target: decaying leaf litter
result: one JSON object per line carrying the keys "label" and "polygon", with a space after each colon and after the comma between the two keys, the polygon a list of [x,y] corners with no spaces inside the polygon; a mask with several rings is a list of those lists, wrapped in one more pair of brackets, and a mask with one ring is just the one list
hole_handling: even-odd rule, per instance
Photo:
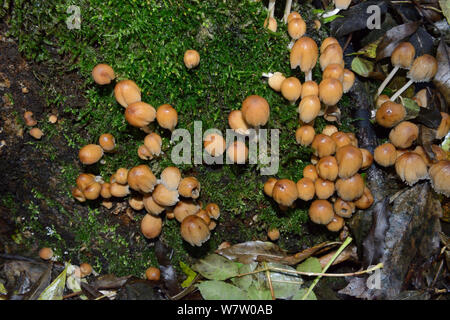
{"label": "decaying leaf litter", "polygon": [[[176,272],[170,261],[170,249],[159,241],[155,242],[155,250],[161,272],[161,279],[155,282],[142,280],[134,277],[116,277],[112,275],[92,275],[89,282],[84,280],[69,293],[67,283],[70,278],[71,263],[52,262],[48,264],[35,260],[20,260],[18,256],[1,255],[4,269],[19,261],[25,265],[23,272],[12,276],[0,288],[2,297],[21,299],[68,299],[72,298],[93,299],[170,299],[187,298],[198,290],[204,299],[228,298],[233,299],[316,299],[313,289],[320,276],[332,276],[326,272],[341,249],[348,254],[347,258],[353,261],[354,271],[337,273],[340,277],[351,276],[348,286],[340,291],[340,297],[351,296],[366,299],[382,298],[389,299],[442,298],[442,294],[448,292],[442,279],[448,278],[448,260],[447,244],[441,232],[440,217],[449,214],[441,209],[449,199],[436,196],[428,182],[421,182],[410,188],[399,182],[394,172],[372,164],[364,177],[376,202],[367,210],[358,210],[348,224],[356,244],[348,246],[351,237],[341,238],[347,248],[336,242],[322,243],[295,254],[289,254],[271,242],[254,241],[236,244],[206,256],[191,266],[184,264],[184,269],[190,280],[179,285],[184,276]],[[432,148],[436,131],[442,121],[441,112],[448,112],[448,73],[448,46],[436,23],[443,20],[446,9],[440,12],[438,3],[423,5],[413,4],[409,6],[370,1],[365,3],[355,4],[347,11],[341,11],[342,17],[336,17],[331,24],[331,35],[337,37],[344,47],[346,65],[360,76],[348,95],[355,103],[348,108],[354,117],[360,146],[373,151],[386,134],[372,123],[374,106],[372,92],[376,92],[375,84],[389,71],[384,63],[391,53],[394,42],[409,40],[414,46],[418,54],[435,54],[439,67],[432,85],[417,83],[414,92],[405,91],[410,98],[425,87],[427,106],[419,105],[416,99],[401,98],[408,113],[408,120],[418,123],[420,129],[417,141],[432,161],[439,156]],[[368,17],[360,13],[361,21],[357,23],[350,23],[355,12],[362,12],[369,4],[379,4],[386,21],[395,21],[396,26],[389,26],[385,35],[376,39],[371,43],[364,42],[372,36],[363,21]],[[375,290],[367,287],[367,273],[380,270],[384,287]],[[404,73],[393,78],[392,85],[384,91],[389,94],[397,90],[407,81]],[[362,58],[352,55],[363,48],[376,48],[376,55],[369,54]],[[35,264],[44,269],[34,281],[28,273]],[[11,295],[11,287],[15,285],[17,294]],[[301,12],[301,7],[294,2],[293,8]],[[409,245],[416,242],[420,250]],[[394,275],[393,266],[398,270]]]}

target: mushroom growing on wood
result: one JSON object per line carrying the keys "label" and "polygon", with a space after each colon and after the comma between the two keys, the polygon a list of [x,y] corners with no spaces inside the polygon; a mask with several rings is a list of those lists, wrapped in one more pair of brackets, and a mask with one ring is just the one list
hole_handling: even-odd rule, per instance
{"label": "mushroom growing on wood", "polygon": [[315,136],[315,131],[313,127],[313,126],[308,125],[304,125],[297,129],[295,134],[297,143],[303,146],[309,146],[312,142]]}
{"label": "mushroom growing on wood", "polygon": [[288,33],[291,38],[292,38],[291,42],[288,47],[291,49],[295,41],[304,35],[306,31],[306,24],[304,20],[300,18],[295,18],[297,19],[291,19],[288,23]]}
{"label": "mushroom growing on wood", "polygon": [[395,162],[397,158],[397,152],[395,146],[390,143],[384,143],[386,144],[379,145],[374,151],[374,156],[375,162],[384,167],[392,166]]}
{"label": "mushroom growing on wood", "polygon": [[269,118],[270,114],[270,108],[268,103],[266,99],[260,96],[256,95],[249,96],[243,101],[241,111],[245,122],[256,128],[260,126],[264,126],[267,122]]}
{"label": "mushroom growing on wood", "polygon": [[273,195],[273,190],[275,183],[276,185],[277,179],[273,178],[269,178],[264,184],[264,186],[263,188],[264,192],[267,196],[272,197]]}
{"label": "mushroom growing on wood", "polygon": [[397,173],[402,181],[406,182],[410,186],[414,184],[419,180],[428,178],[428,169],[424,161],[421,156],[413,152],[406,152],[399,157],[398,157],[395,163],[395,168]]}
{"label": "mushroom growing on wood", "polygon": [[150,168],[146,165],[139,165],[129,170],[128,175],[128,185],[133,189],[139,192],[146,193],[152,192],[157,183],[157,180]]}
{"label": "mushroom growing on wood", "polygon": [[[269,85],[274,91],[279,92],[281,91],[281,86],[282,82],[286,79],[284,75],[283,74],[279,72],[276,72],[272,74],[269,73],[268,76],[268,83]],[[265,76],[265,74],[262,75]]]}
{"label": "mushroom growing on wood", "polygon": [[315,186],[314,181],[307,177],[304,177],[298,181],[296,185],[297,186],[298,198],[302,200],[307,201],[312,200],[315,194]]}
{"label": "mushroom growing on wood", "polygon": [[201,186],[199,181],[194,177],[186,177],[180,181],[180,183],[178,187],[178,191],[181,196],[188,198],[196,199],[199,197],[200,193]]}
{"label": "mushroom growing on wood", "polygon": [[377,123],[382,126],[386,128],[390,128],[394,126],[400,122],[404,119],[406,115],[406,111],[403,105],[391,101],[387,101],[382,104],[380,108],[377,109],[375,117]]}

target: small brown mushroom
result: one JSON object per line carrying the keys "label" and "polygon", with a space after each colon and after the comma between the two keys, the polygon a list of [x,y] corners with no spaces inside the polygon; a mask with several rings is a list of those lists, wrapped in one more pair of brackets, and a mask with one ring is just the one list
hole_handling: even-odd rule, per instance
{"label": "small brown mushroom", "polygon": [[313,201],[309,209],[309,216],[312,222],[316,223],[317,224],[323,224],[325,225],[329,223],[333,220],[334,214],[333,208],[330,202],[326,200],[316,200],[314,201]]}
{"label": "small brown mushroom", "polygon": [[156,118],[159,125],[160,126],[171,131],[175,128],[178,122],[178,115],[177,111],[170,105],[168,104],[164,104],[160,106],[159,106],[156,113]]}
{"label": "small brown mushroom", "polygon": [[186,51],[185,51],[183,59],[186,68],[190,69],[194,68],[198,66],[200,62],[200,56],[198,52],[198,51],[191,49]]}
{"label": "small brown mushroom", "polygon": [[200,193],[201,186],[199,181],[194,177],[187,177],[183,179],[182,179],[179,185],[178,190],[179,194],[184,197],[189,198],[196,199],[199,197]]}
{"label": "small brown mushroom", "polygon": [[114,94],[117,101],[120,104],[125,108],[129,105],[135,102],[141,101],[141,90],[134,81],[130,80],[122,80],[117,83],[114,89]]}
{"label": "small brown mushroom", "polygon": [[94,144],[88,144],[80,149],[79,154],[79,158],[81,162],[82,163],[86,165],[90,165],[95,163],[99,161],[103,155],[105,153],[104,152],[101,146]]}
{"label": "small brown mushroom", "polygon": [[94,80],[97,84],[102,85],[110,84],[112,80],[116,79],[115,78],[115,74],[114,71],[112,67],[106,64],[100,63],[102,64],[98,64],[93,68],[92,72],[92,76]]}
{"label": "small brown mushroom", "polygon": [[195,215],[190,215],[183,220],[181,224],[181,235],[184,240],[193,246],[200,246],[207,241],[210,237],[210,231],[208,225],[204,221],[204,220],[199,217]]}
{"label": "small brown mushroom", "polygon": [[279,179],[275,184],[273,188],[272,194],[273,198],[277,203],[287,207],[291,206],[298,197],[297,187],[295,182],[287,179]]}
{"label": "small brown mushroom", "polygon": [[160,217],[156,217],[150,214],[146,214],[142,220],[141,223],[141,231],[145,238],[149,239],[153,239],[159,236],[161,232],[162,228],[162,220]]}

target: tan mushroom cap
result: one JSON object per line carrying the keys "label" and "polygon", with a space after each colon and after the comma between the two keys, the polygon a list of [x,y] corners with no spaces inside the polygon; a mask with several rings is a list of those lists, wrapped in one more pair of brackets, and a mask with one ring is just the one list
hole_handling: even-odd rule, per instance
{"label": "tan mushroom cap", "polygon": [[330,137],[326,135],[322,134],[316,134],[313,140],[311,147],[312,147],[314,151],[314,155],[315,155],[321,158],[327,156],[332,155],[335,153],[336,149],[336,144],[334,140]]}
{"label": "tan mushroom cap", "polygon": [[296,40],[303,36],[306,32],[306,25],[305,21],[301,18],[295,18],[288,22],[288,33],[291,38],[295,40]]}
{"label": "tan mushroom cap", "polygon": [[137,211],[144,209],[144,207],[143,196],[139,194],[134,194],[136,195],[132,195],[128,200],[128,202],[131,208]]}
{"label": "tan mushroom cap", "polygon": [[187,242],[193,246],[200,246],[207,241],[210,237],[210,231],[207,224],[199,217],[195,215],[190,215],[182,221],[180,230],[182,238]]}
{"label": "tan mushroom cap", "polygon": [[319,177],[314,183],[315,188],[315,192],[318,199],[327,199],[331,197],[334,193],[335,189],[335,185],[333,181],[326,180],[322,179]]}
{"label": "tan mushroom cap", "polygon": [[111,81],[115,79],[115,75],[114,71],[112,67],[106,64],[100,63],[95,66],[92,71],[92,76],[95,82],[100,85],[103,85],[111,83]]}
{"label": "tan mushroom cap", "polygon": [[322,179],[331,181],[335,181],[338,175],[338,163],[335,157],[331,156],[325,156],[318,161],[317,166],[316,164],[318,174]]}
{"label": "tan mushroom cap", "polygon": [[297,12],[295,11],[291,11],[288,16],[287,18],[287,22],[288,24],[291,20],[296,19],[302,19],[301,15]]}
{"label": "tan mushroom cap", "polygon": [[260,96],[256,95],[249,96],[243,101],[241,110],[245,121],[247,123],[254,127],[263,126],[267,123],[270,115],[270,108],[267,100]]}
{"label": "tan mushroom cap", "polygon": [[342,96],[343,92],[343,88],[342,84],[339,80],[332,78],[328,78],[322,80],[319,85],[319,93],[320,101],[327,105],[335,105],[338,103]]}
{"label": "tan mushroom cap", "polygon": [[397,158],[397,152],[395,146],[390,143],[384,143],[386,144],[379,145],[374,151],[374,156],[375,162],[382,166],[386,167],[394,165]]}
{"label": "tan mushroom cap", "polygon": [[301,98],[303,99],[304,97],[312,95],[319,96],[319,87],[318,85],[315,81],[311,80],[310,80],[303,83],[301,93]]}
{"label": "tan mushroom cap", "polygon": [[111,184],[107,182],[106,182],[102,184],[101,183],[101,188],[100,195],[102,198],[107,199],[111,198],[112,196],[110,189]]}
{"label": "tan mushroom cap", "polygon": [[211,222],[211,218],[208,213],[204,209],[200,209],[195,215],[199,217],[209,226],[209,225]]}
{"label": "tan mushroom cap", "polygon": [[146,126],[155,120],[156,116],[156,111],[153,106],[144,102],[139,101],[129,104],[124,113],[126,121],[131,125],[135,127],[141,128]]}
{"label": "tan mushroom cap", "polygon": [[200,210],[200,206],[192,201],[193,200],[180,200],[175,207],[173,212],[175,217],[177,221],[181,223],[187,216],[194,215]]}
{"label": "tan mushroom cap", "polygon": [[300,97],[301,93],[301,82],[295,77],[288,77],[282,82],[281,87],[281,92],[284,98],[293,103]]}
{"label": "tan mushroom cap", "polygon": [[275,241],[279,239],[280,235],[280,233],[278,229],[277,228],[273,228],[271,229],[267,232],[267,234],[268,238],[272,241]]}
{"label": "tan mushroom cap", "polygon": [[355,206],[359,209],[360,209],[364,210],[368,208],[373,204],[374,200],[373,196],[370,190],[370,189],[365,186],[364,188],[364,192],[362,196],[354,201]]}
{"label": "tan mushroom cap", "polygon": [[85,189],[86,187],[94,182],[95,182],[95,176],[92,174],[82,173],[77,177],[76,182],[77,187],[81,190]]}
{"label": "tan mushroom cap", "polygon": [[160,106],[159,106],[156,113],[156,118],[159,125],[160,126],[171,131],[175,128],[178,122],[178,115],[177,111],[170,105],[168,104],[164,104]]}
{"label": "tan mushroom cap", "polygon": [[213,133],[207,135],[204,140],[204,148],[207,153],[213,157],[217,157],[220,156],[225,152],[226,148],[226,142],[222,135],[218,133]]}
{"label": "tan mushroom cap", "polygon": [[432,56],[428,54],[425,54],[415,59],[408,73],[407,77],[417,82],[427,82],[431,80],[436,75],[438,68],[438,64],[436,59]]}
{"label": "tan mushroom cap", "polygon": [[325,70],[326,67],[331,64],[343,64],[343,51],[340,45],[336,43],[332,43],[327,46],[321,54],[319,60],[322,72],[324,70]]}
{"label": "tan mushroom cap", "polygon": [[296,183],[291,180],[287,179],[279,179],[275,184],[273,188],[272,194],[273,198],[277,203],[287,207],[291,206],[298,197],[298,195]]}
{"label": "tan mushroom cap", "polygon": [[346,9],[348,8],[351,2],[351,0],[334,0],[334,1],[336,8],[345,10]]}
{"label": "tan mushroom cap", "polygon": [[350,218],[355,211],[355,206],[354,202],[349,201],[345,201],[340,198],[337,198],[333,205],[334,210],[336,214],[344,218]]}
{"label": "tan mushroom cap", "polygon": [[300,67],[301,71],[305,73],[313,69],[316,64],[318,57],[318,48],[316,42],[312,39],[308,37],[303,36],[297,40],[292,48],[290,55],[290,59],[291,69],[296,69],[294,68]]}
{"label": "tan mushroom cap", "polygon": [[350,136],[347,133],[339,131],[337,132],[332,134],[331,137],[334,142],[335,142],[336,146],[336,148],[339,148],[348,145],[352,143]]}
{"label": "tan mushroom cap", "polygon": [[228,119],[228,123],[231,129],[241,134],[247,134],[249,129],[249,126],[245,120],[243,114],[241,110],[234,110],[229,113]]}
{"label": "tan mushroom cap", "polygon": [[154,189],[152,193],[152,197],[155,202],[162,207],[171,206],[175,205],[178,201],[179,199],[179,195],[177,190],[171,190],[167,188],[162,184],[158,184]]}
{"label": "tan mushroom cap", "polygon": [[368,150],[364,148],[360,148],[360,150],[362,154],[363,159],[361,167],[363,170],[368,168],[372,165],[373,161],[373,157],[372,153]]}
{"label": "tan mushroom cap", "polygon": [[313,182],[317,180],[318,176],[318,174],[315,166],[311,164],[306,166],[305,166],[303,170],[303,177],[311,179]]}
{"label": "tan mushroom cap", "polygon": [[127,109],[127,106],[135,102],[141,101],[141,90],[134,81],[130,80],[120,80],[116,85],[114,89],[114,94],[117,101],[120,104]]}
{"label": "tan mushroom cap", "polygon": [[199,197],[201,188],[200,182],[194,177],[187,177],[182,179],[179,185],[178,190],[179,194],[184,197],[189,198],[196,199]]}
{"label": "tan mushroom cap", "polygon": [[35,128],[30,129],[29,134],[34,138],[39,140],[40,139],[41,139],[44,134],[42,130],[38,128],[34,127]]}
{"label": "tan mushroom cap", "polygon": [[338,80],[342,83],[344,79],[344,69],[341,64],[329,64],[324,70],[322,75],[322,79],[333,78]]}
{"label": "tan mushroom cap", "polygon": [[450,198],[450,161],[446,160],[442,160],[431,166],[429,170],[429,174],[431,181],[433,187],[436,192],[444,195]]}
{"label": "tan mushroom cap", "polygon": [[326,225],[326,226],[328,230],[333,232],[337,232],[342,229],[345,223],[343,218],[340,216],[335,214],[333,217],[332,221]]}
{"label": "tan mushroom cap", "polygon": [[398,68],[408,69],[411,67],[414,60],[415,54],[415,49],[413,45],[411,43],[407,42],[400,42],[396,47],[392,53],[391,56],[391,62],[394,67],[400,67]]}
{"label": "tan mushroom cap", "polygon": [[277,20],[272,17],[267,17],[264,22],[263,27],[268,29],[273,32],[276,32],[277,30]]}
{"label": "tan mushroom cap", "polygon": [[29,111],[25,111],[23,116],[25,120],[25,124],[28,126],[34,126],[38,123],[37,122],[33,117],[33,112]]}
{"label": "tan mushroom cap", "polygon": [[161,154],[162,140],[160,136],[157,133],[153,132],[149,134],[144,138],[144,146],[146,147],[150,154],[150,158],[153,158],[153,156],[158,156]]}
{"label": "tan mushroom cap", "polygon": [[410,147],[418,137],[419,133],[419,130],[418,126],[411,122],[407,121],[404,121],[400,123],[390,131],[389,138],[392,144],[398,148],[406,149]]}
{"label": "tan mushroom cap", "polygon": [[321,106],[320,103],[319,97],[315,95],[311,95],[305,97],[301,99],[298,109],[299,115],[300,120],[304,122],[305,123],[309,123],[315,119],[319,114]]}
{"label": "tan mushroom cap", "polygon": [[90,165],[95,163],[99,161],[102,157],[104,153],[103,149],[99,145],[93,144],[88,144],[80,149],[79,154],[79,158],[82,163],[86,165]]}
{"label": "tan mushroom cap", "polygon": [[323,134],[324,134],[331,137],[334,133],[338,132],[338,128],[336,126],[332,125],[327,125],[323,128],[322,133]]}
{"label": "tan mushroom cap", "polygon": [[99,138],[99,143],[103,150],[107,152],[113,151],[115,147],[115,139],[113,135],[109,133],[103,133]]}
{"label": "tan mushroom cap", "polygon": [[114,177],[116,182],[120,184],[124,185],[128,183],[128,172],[129,170],[125,168],[119,168],[115,173]]}
{"label": "tan mushroom cap", "polygon": [[357,148],[351,145],[347,145],[337,149],[336,154],[336,159],[339,166],[339,178],[348,178],[352,176],[358,172],[362,165],[363,160],[363,156],[359,148]]}
{"label": "tan mushroom cap", "polygon": [[102,185],[98,182],[93,182],[84,188],[82,191],[87,200],[93,200],[97,199],[100,195],[101,189],[102,189]]}
{"label": "tan mushroom cap", "polygon": [[81,277],[85,277],[90,275],[91,274],[93,270],[91,265],[88,263],[83,263],[79,265]]}
{"label": "tan mushroom cap", "polygon": [[277,181],[278,180],[272,177],[271,177],[264,183],[264,187],[263,188],[264,192],[267,196],[272,197],[273,195],[273,189]]}
{"label": "tan mushroom cap", "polygon": [[406,111],[403,105],[395,103],[391,101],[386,101],[388,102],[383,103],[379,109],[377,109],[375,118],[377,123],[383,127],[390,128],[394,126],[400,122],[404,119],[406,115]]}
{"label": "tan mushroom cap", "polygon": [[39,257],[44,260],[50,260],[53,256],[53,251],[52,249],[47,247],[44,247],[39,250]]}
{"label": "tan mushroom cap", "polygon": [[157,179],[151,170],[148,166],[143,164],[144,165],[139,165],[129,170],[127,179],[129,187],[139,192],[146,193],[152,192],[157,183]]}
{"label": "tan mushroom cap", "polygon": [[320,48],[320,53],[322,54],[327,47],[332,44],[338,44],[339,46],[339,43],[336,38],[332,37],[327,37],[327,38],[323,40],[321,45]]}
{"label": "tan mushroom cap", "polygon": [[238,141],[233,142],[227,149],[226,154],[227,152],[227,158],[234,163],[240,164],[244,164],[248,158],[248,149],[244,142],[238,140]]}
{"label": "tan mushroom cap", "polygon": [[181,172],[178,168],[173,166],[168,166],[170,167],[167,167],[162,171],[160,176],[162,184],[168,189],[171,190],[177,190],[182,177],[181,176]]}
{"label": "tan mushroom cap", "polygon": [[129,194],[130,194],[129,186],[127,185],[122,185],[116,182],[112,182],[114,183],[111,183],[110,188],[111,195],[115,197],[119,197],[119,198],[127,196]]}
{"label": "tan mushroom cap", "polygon": [[162,228],[162,220],[160,217],[154,216],[150,214],[146,214],[142,220],[141,223],[141,231],[145,238],[149,239],[153,239],[159,236],[161,232]]}
{"label": "tan mushroom cap", "polygon": [[192,49],[185,51],[183,59],[185,65],[189,70],[198,66],[200,61],[200,56],[198,52],[195,50]]}
{"label": "tan mushroom cap", "polygon": [[398,157],[395,163],[395,168],[397,173],[403,182],[411,186],[420,180],[428,178],[428,169],[426,165],[421,156],[416,153],[412,152],[406,152],[399,157]]}
{"label": "tan mushroom cap", "polygon": [[159,204],[154,200],[153,195],[148,193],[149,194],[144,194],[142,199],[144,207],[148,213],[153,215],[156,216],[160,215],[166,208],[166,207]]}
{"label": "tan mushroom cap", "polygon": [[205,208],[206,211],[211,218],[217,220],[220,216],[220,207],[215,203],[209,203]]}
{"label": "tan mushroom cap", "polygon": [[356,174],[350,178],[344,179],[340,178],[336,181],[335,185],[337,193],[339,197],[346,201],[352,201],[361,197],[364,191],[364,181],[360,174]]}
{"label": "tan mushroom cap", "polygon": [[303,125],[297,129],[295,134],[296,140],[297,143],[303,146],[307,146],[311,144],[315,136],[315,131],[313,127],[314,126],[307,125]]}
{"label": "tan mushroom cap", "polygon": [[309,216],[312,222],[316,223],[317,224],[323,224],[325,225],[329,223],[333,220],[334,214],[333,208],[330,202],[326,200],[316,200],[311,203],[311,205],[309,209]]}
{"label": "tan mushroom cap", "polygon": [[343,80],[342,85],[343,83],[343,93],[345,93],[349,92],[351,88],[352,88],[355,81],[355,74],[351,71],[347,69],[344,69]]}
{"label": "tan mushroom cap", "polygon": [[160,271],[158,268],[154,267],[149,267],[145,272],[146,279],[152,281],[159,281],[160,279]]}
{"label": "tan mushroom cap", "polygon": [[436,137],[437,139],[441,139],[447,135],[450,129],[450,117],[448,113],[442,112],[441,113],[442,119],[440,124],[438,128],[436,133]]}
{"label": "tan mushroom cap", "polygon": [[85,202],[86,200],[86,198],[81,190],[78,187],[74,187],[71,189],[71,193],[74,198],[80,202]]}
{"label": "tan mushroom cap", "polygon": [[376,101],[376,105],[377,109],[381,107],[384,103],[390,101],[390,97],[384,94],[382,94],[378,96]]}
{"label": "tan mushroom cap", "polygon": [[269,85],[274,91],[279,92],[281,91],[281,85],[282,83],[286,78],[283,74],[279,72],[275,72],[270,78],[269,76],[268,83]]}
{"label": "tan mushroom cap", "polygon": [[297,187],[298,198],[304,201],[308,201],[313,199],[315,194],[315,188],[314,181],[309,178],[305,177],[298,181],[296,185]]}

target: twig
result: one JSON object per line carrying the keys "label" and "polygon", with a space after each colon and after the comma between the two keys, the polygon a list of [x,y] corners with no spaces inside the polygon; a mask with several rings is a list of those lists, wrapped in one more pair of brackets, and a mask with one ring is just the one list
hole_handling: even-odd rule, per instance
{"label": "twig", "polygon": [[62,300],[63,298],[63,300],[74,297],[81,295],[84,292],[80,291],[76,291],[78,292],[73,292],[67,295],[63,296]]}
{"label": "twig", "polygon": [[268,281],[269,286],[271,294],[273,300],[275,300],[275,296],[274,291],[272,284],[271,278],[270,276],[270,272],[268,268],[267,267],[266,262],[264,262],[264,266],[266,270],[266,274]]}
{"label": "twig", "polygon": [[[350,238],[349,236],[340,247],[335,254],[324,268],[323,270],[324,274],[332,264],[334,261],[340,254],[350,243],[352,240],[351,236]],[[309,288],[308,289],[308,290],[302,298],[301,300],[305,300],[309,295],[320,279],[321,279],[322,275],[319,275],[313,282]]]}

